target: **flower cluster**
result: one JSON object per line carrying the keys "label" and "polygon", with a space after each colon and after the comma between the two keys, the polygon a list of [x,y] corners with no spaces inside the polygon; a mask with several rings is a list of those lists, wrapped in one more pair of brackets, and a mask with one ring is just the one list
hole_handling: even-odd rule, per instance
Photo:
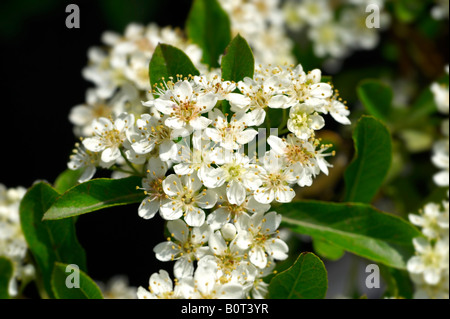
{"label": "flower cluster", "polygon": [[170,27],[162,28],[153,23],[145,26],[131,22],[126,28],[123,35],[108,31],[104,32],[102,36],[103,45],[90,48],[88,52],[88,64],[82,71],[83,77],[96,86],[87,90],[86,95],[86,101],[82,104],[74,106],[69,115],[69,119],[74,126],[74,132],[76,136],[88,136],[92,134],[92,123],[94,119],[101,117],[115,117],[124,112],[139,114],[143,112],[141,101],[149,98],[148,89],[149,78],[148,73],[148,65],[158,43],[166,43],[182,49],[200,70],[206,67],[200,63],[203,51],[197,46],[188,42],[183,36],[181,31]]}
{"label": "flower cluster", "polygon": [[[142,298],[155,298],[264,297],[267,286],[261,279],[274,270],[276,260],[287,259],[288,247],[278,234],[281,216],[270,209],[272,203],[289,203],[295,196],[295,186],[310,186],[316,176],[322,172],[328,174],[329,163],[325,158],[335,153],[315,135],[325,124],[324,114],[328,114],[341,124],[350,124],[347,108],[331,85],[321,81],[321,70],[305,72],[301,66],[265,67],[258,65],[253,78],[245,78],[237,83],[223,80],[219,69],[198,76],[177,77],[154,87],[154,97],[142,104],[149,109],[138,116],[124,112],[113,118],[100,117],[92,121],[92,135],[78,143],[68,165],[71,169],[85,168],[81,181],[91,179],[97,167],[109,168],[125,174],[143,176],[141,190],[147,195],[139,207],[138,214],[145,219],[152,219],[157,213],[166,220],[170,237],[154,248],[156,258],[162,261],[174,261],[174,284],[165,270],[151,276],[149,291],[141,287],[138,294]],[[284,119],[279,133],[257,139],[261,126],[266,127],[270,120],[267,115],[269,109],[278,110]],[[230,110],[223,111],[227,104]],[[271,147],[266,152],[266,144]]]}
{"label": "flower cluster", "polygon": [[[441,127],[441,131],[444,138],[434,142],[432,160],[433,164],[441,170],[433,176],[435,183],[440,186],[449,186],[449,119],[447,118],[442,121]],[[439,112],[447,116],[449,113],[449,88],[448,84],[443,84],[435,82],[431,85],[431,90],[433,94],[435,103]],[[449,73],[449,69],[447,65],[446,70],[447,75]]]}
{"label": "flower cluster", "polygon": [[294,43],[288,36],[284,24],[284,18],[281,6],[281,0],[219,0],[219,2],[230,18],[232,31],[233,35],[240,34],[247,40],[253,51],[256,61],[263,64],[274,63],[280,64],[285,63],[294,63],[295,60],[292,53]]}
{"label": "flower cluster", "polygon": [[[352,51],[359,50],[369,50],[375,48],[379,41],[379,30],[386,27],[389,21],[388,16],[385,12],[381,12],[380,21],[380,28],[370,28],[366,26],[366,20],[369,14],[365,11],[369,4],[375,4],[381,11],[384,6],[384,0],[371,1],[363,0],[347,0],[341,1],[311,0],[299,1],[289,0],[284,3],[283,9],[288,28],[295,32],[301,33],[304,32],[307,38],[313,42],[314,53],[319,57],[327,57],[337,59],[346,58]],[[337,10],[341,13],[337,16],[334,14]]]}
{"label": "flower cluster", "polygon": [[[426,204],[420,212],[420,215],[410,214],[409,219],[413,224],[420,227],[424,237],[416,238],[413,241],[416,253],[407,263],[407,268],[413,281],[416,285],[415,298],[430,298],[449,299],[449,201],[445,200],[442,204],[430,203]],[[433,147],[433,154],[431,160],[436,166],[442,170],[433,176],[433,180],[438,186],[445,187],[449,187],[449,121],[447,117],[442,124],[442,130],[445,138],[436,142]],[[447,115],[449,112],[448,85],[437,84],[436,82],[431,85],[435,103],[440,113]],[[446,70],[448,75],[448,66]]]}
{"label": "flower cluster", "polygon": [[10,296],[16,296],[19,291],[19,282],[26,283],[34,277],[35,270],[31,262],[27,261],[27,252],[28,246],[21,228],[19,212],[19,205],[21,200],[26,193],[26,189],[22,187],[12,188],[7,189],[5,185],[0,184],[0,256],[9,259],[13,264],[14,269],[12,278],[9,284],[8,292]]}

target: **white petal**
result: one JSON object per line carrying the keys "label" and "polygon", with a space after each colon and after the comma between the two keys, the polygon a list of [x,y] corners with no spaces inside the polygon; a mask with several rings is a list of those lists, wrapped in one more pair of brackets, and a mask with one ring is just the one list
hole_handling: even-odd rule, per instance
{"label": "white petal", "polygon": [[194,273],[194,267],[193,262],[189,262],[186,258],[182,258],[178,260],[177,260],[174,266],[174,274],[176,278],[183,278],[192,276]]}
{"label": "white petal", "polygon": [[268,255],[275,259],[280,260],[284,260],[288,257],[288,253],[289,249],[286,243],[280,239],[275,238],[277,239],[269,240],[266,243],[266,248]]}
{"label": "white petal", "polygon": [[158,200],[153,200],[147,201],[151,198],[150,197],[146,197],[142,202],[138,209],[138,215],[143,218],[146,219],[150,219],[154,217],[154,216],[158,211],[160,207],[160,201]]}
{"label": "white petal", "polygon": [[156,245],[153,250],[155,254],[157,259],[161,261],[170,261],[174,255],[176,255],[179,251],[177,247],[177,245],[170,241],[166,241]]}
{"label": "white petal", "polygon": [[258,246],[256,246],[250,250],[249,255],[250,262],[256,266],[257,267],[261,269],[265,268],[267,264],[267,259],[265,251],[262,247]]}
{"label": "white petal", "polygon": [[232,204],[240,205],[244,202],[246,195],[246,190],[244,186],[240,183],[238,181],[232,180],[227,186],[227,195],[228,201]]}
{"label": "white petal", "polygon": [[199,227],[203,225],[205,221],[206,216],[205,212],[201,209],[197,207],[189,207],[186,212],[185,218],[184,218],[187,224],[192,227]]}
{"label": "white petal", "polygon": [[167,226],[168,230],[172,237],[173,237],[182,243],[186,243],[188,239],[189,229],[186,224],[186,223],[181,220],[177,219],[172,221],[167,222]]}
{"label": "white petal", "polygon": [[111,147],[104,150],[101,155],[101,160],[105,162],[110,162],[114,161],[120,157],[120,155],[121,155],[118,147]]}

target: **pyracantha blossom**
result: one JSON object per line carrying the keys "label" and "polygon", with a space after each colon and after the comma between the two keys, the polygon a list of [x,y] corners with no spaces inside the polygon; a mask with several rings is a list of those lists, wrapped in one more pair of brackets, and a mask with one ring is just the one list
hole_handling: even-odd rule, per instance
{"label": "pyracantha blossom", "polygon": [[194,271],[194,266],[193,262],[210,253],[210,249],[206,245],[211,234],[211,228],[205,223],[200,227],[189,228],[183,220],[179,219],[167,222],[167,226],[170,236],[166,242],[163,242],[155,246],[154,251],[158,260],[163,261],[176,261],[174,265],[174,274],[176,278],[182,278],[192,276]]}
{"label": "pyracantha blossom", "polygon": [[159,273],[155,273],[150,276],[149,283],[149,291],[141,286],[138,288],[137,295],[138,299],[182,299],[183,295],[178,284],[175,282],[175,287],[167,271],[163,270],[160,270]]}
{"label": "pyracantha blossom", "polygon": [[216,203],[217,199],[217,195],[213,189],[202,189],[202,184],[199,179],[196,172],[195,173],[183,176],[181,178],[174,174],[167,176],[164,180],[162,184],[163,189],[167,196],[160,208],[160,213],[163,218],[167,220],[173,220],[184,216],[184,219],[189,226],[193,226],[200,227],[204,223],[206,215],[203,209],[211,209]]}
{"label": "pyracantha blossom", "polygon": [[253,120],[250,113],[234,113],[229,123],[226,116],[218,109],[214,109],[209,115],[211,120],[213,128],[206,128],[205,133],[210,139],[225,149],[230,150],[236,150],[253,140],[258,133],[257,131],[247,127],[252,124]]}
{"label": "pyracantha blossom", "polygon": [[120,148],[127,139],[127,134],[134,124],[134,115],[132,114],[122,113],[114,120],[102,117],[93,121],[94,136],[83,139],[82,143],[86,149],[92,152],[96,152],[101,153],[101,160],[106,163],[116,161],[121,155]]}
{"label": "pyracantha blossom", "polygon": [[430,239],[438,238],[446,235],[446,233],[448,237],[449,223],[449,202],[447,201],[443,203],[443,210],[441,209],[441,205],[434,203],[429,203],[424,206],[423,210],[420,211],[420,215],[413,214],[409,214],[409,220],[415,225],[421,227],[422,233]]}
{"label": "pyracantha blossom", "polygon": [[258,189],[254,192],[254,196],[257,201],[264,204],[270,204],[273,200],[283,203],[290,202],[295,196],[295,192],[291,186],[297,182],[298,178],[295,174],[294,170],[290,168],[286,165],[287,163],[284,156],[278,155],[270,151],[265,154],[263,161],[263,165],[261,168],[260,176],[262,183]]}
{"label": "pyracantha blossom", "polygon": [[293,106],[290,110],[289,118],[287,124],[289,131],[293,133],[300,139],[307,140],[315,136],[315,130],[319,130],[324,127],[325,123],[323,117],[318,114],[313,106],[304,103]]}
{"label": "pyracantha blossom", "polygon": [[212,261],[206,261],[199,264],[193,277],[181,278],[180,283],[181,290],[186,294],[185,298],[202,299],[242,299],[244,296],[244,289],[241,284],[230,282],[226,283],[222,283],[220,275],[218,271],[216,263]]}
{"label": "pyracantha blossom", "polygon": [[413,239],[413,242],[417,255],[410,258],[407,263],[407,270],[413,274],[422,274],[425,282],[430,285],[434,285],[438,283],[445,274],[448,273],[449,265],[449,247],[448,238],[440,240],[433,244],[424,238],[419,237]]}
{"label": "pyracantha blossom", "polygon": [[220,166],[212,171],[208,177],[204,179],[203,183],[208,187],[213,188],[220,187],[226,183],[226,190],[227,198],[230,203],[239,205],[243,203],[246,197],[247,191],[252,191],[259,187],[261,180],[258,175],[259,170],[257,165],[251,163],[250,159],[247,156],[240,153],[236,153],[224,152],[216,162],[222,161],[223,165]]}
{"label": "pyracantha blossom", "polygon": [[131,148],[138,154],[143,155],[152,153],[154,151],[158,154],[162,161],[167,161],[175,159],[178,151],[178,146],[172,139],[172,129],[164,125],[164,121],[169,117],[166,115],[161,116],[159,112],[152,108],[150,114],[142,114],[140,118],[136,120],[136,125],[134,130],[130,130],[127,137],[131,144]]}
{"label": "pyracantha blossom", "polygon": [[20,186],[15,188],[8,188],[4,185],[0,183],[0,257],[5,257],[11,261],[13,265],[13,270],[12,277],[9,281],[8,286],[8,294],[11,296],[18,296],[21,287],[20,282],[24,285],[35,277],[35,269],[32,263],[27,260],[28,245],[25,239],[20,220],[19,209],[20,203],[26,192],[25,188]]}
{"label": "pyracantha blossom", "polygon": [[218,195],[218,204],[214,210],[207,216],[207,222],[213,230],[221,229],[220,228],[230,222],[236,223],[238,218],[243,214],[263,213],[267,212],[270,208],[270,204],[263,204],[255,200],[254,195],[247,195],[246,199],[239,205],[230,203],[226,194],[227,188],[224,184],[223,186],[215,189]]}
{"label": "pyracantha blossom", "polygon": [[270,212],[266,214],[262,213],[256,213],[251,216],[243,215],[238,219],[236,226],[238,233],[233,243],[243,250],[247,250],[250,262],[260,269],[267,267],[273,259],[282,260],[287,259],[288,247],[284,241],[277,237],[278,229],[281,222],[281,216],[275,212]]}
{"label": "pyracantha blossom", "polygon": [[212,110],[218,100],[215,94],[210,92],[205,94],[201,94],[195,91],[191,82],[184,80],[174,84],[172,88],[166,90],[162,90],[160,96],[154,100],[148,102],[153,104],[158,111],[169,116],[163,123],[172,130],[171,138],[182,137],[188,136],[195,130],[204,130],[212,121],[201,115]]}
{"label": "pyracantha blossom", "polygon": [[433,146],[433,154],[431,159],[434,165],[442,170],[433,176],[433,179],[436,184],[440,186],[449,186],[449,166],[450,168],[449,159],[449,143],[448,139],[446,140],[441,140],[436,142]]}
{"label": "pyracantha blossom", "polygon": [[160,208],[163,202],[166,198],[166,195],[163,189],[163,183],[168,167],[166,163],[162,161],[158,157],[154,157],[149,159],[147,166],[147,176],[142,181],[142,188],[146,196],[146,197],[141,203],[138,209],[138,213],[141,218],[148,219],[153,218]]}

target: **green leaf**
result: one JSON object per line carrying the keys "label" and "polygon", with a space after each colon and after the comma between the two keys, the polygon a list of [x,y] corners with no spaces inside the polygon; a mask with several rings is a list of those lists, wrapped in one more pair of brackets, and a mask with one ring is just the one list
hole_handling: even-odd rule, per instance
{"label": "green leaf", "polygon": [[186,29],[188,37],[192,42],[200,46],[203,51],[203,57],[202,61],[207,64],[212,68],[220,67],[218,61],[220,56],[224,51],[231,40],[231,30],[229,17],[221,7],[217,0],[195,0],[189,13],[186,23]]}
{"label": "green leaf", "polygon": [[0,299],[8,299],[10,298],[9,293],[9,284],[11,279],[13,275],[14,268],[11,260],[5,257],[1,256],[0,257]]}
{"label": "green leaf", "polygon": [[326,295],[328,283],[327,278],[327,272],[323,263],[319,258],[312,253],[306,252],[301,254],[293,265],[288,269],[275,276],[271,281],[269,287],[269,299],[323,299]]}
{"label": "green leaf", "polygon": [[78,268],[67,264],[57,262],[54,266],[51,279],[51,284],[54,295],[58,299],[103,299],[101,291],[95,282],[85,273]]}
{"label": "green leaf", "polygon": [[233,81],[237,83],[242,80],[246,77],[253,78],[255,61],[252,51],[248,44],[246,40],[238,34],[230,43],[226,49],[224,54],[222,58],[221,68],[222,72],[222,78],[227,81]]}
{"label": "green leaf", "polygon": [[179,74],[184,77],[194,76],[200,74],[188,56],[181,50],[173,46],[165,44],[160,44],[156,47],[149,65],[149,73],[150,83],[153,89],[157,85],[161,84],[162,80],[168,81],[170,77],[173,77],[175,83]]}
{"label": "green leaf", "polygon": [[393,95],[392,89],[387,85],[378,80],[371,79],[367,79],[362,81],[357,88],[357,93],[359,98],[363,104],[366,109],[368,113],[376,118],[386,122],[389,119],[392,107],[392,103]]}
{"label": "green leaf", "polygon": [[353,134],[355,149],[355,154],[353,160],[346,170],[344,177],[346,188],[345,201],[352,202],[357,202],[370,203],[378,191],[384,180],[390,168],[392,159],[392,146],[390,133],[384,124],[377,120],[371,117],[363,116],[358,122]]}
{"label": "green leaf", "polygon": [[29,248],[37,264],[38,271],[42,277],[44,286],[47,293],[52,296],[50,281],[54,263],[56,261],[78,265],[82,269],[86,269],[86,256],[84,250],[77,240],[74,219],[69,219],[57,221],[42,221],[44,213],[53,203],[60,194],[49,185],[43,182],[41,182],[32,186],[25,195],[20,204],[20,217],[22,229]]}
{"label": "green leaf", "polygon": [[145,197],[145,193],[135,188],[141,184],[141,178],[136,176],[119,179],[108,179],[104,178],[94,179],[80,184],[70,189],[54,201],[44,215],[44,220],[52,220],[66,218],[76,216],[114,206],[125,205],[141,202]]}
{"label": "green leaf", "polygon": [[56,179],[54,183],[54,188],[60,193],[62,193],[66,191],[70,188],[78,184],[78,180],[81,176],[83,172],[83,170],[82,169],[76,170],[67,169],[61,173]]}
{"label": "green leaf", "polygon": [[325,258],[332,261],[336,261],[338,260],[344,255],[345,251],[339,247],[334,245],[331,243],[321,238],[314,238],[313,241],[313,246],[314,250],[317,254],[323,258]]}
{"label": "green leaf", "polygon": [[389,267],[383,266],[380,268],[381,274],[387,286],[386,290],[384,294],[387,297],[392,297],[409,299],[413,299],[414,286],[410,278],[410,276],[407,270],[401,270]]}
{"label": "green leaf", "polygon": [[342,249],[363,257],[395,268],[404,269],[407,261],[414,253],[414,248],[412,242],[413,238],[423,236],[420,232],[408,222],[396,216],[382,212],[369,205],[360,203],[336,203],[316,201],[303,201],[286,203],[277,207],[277,211],[282,215],[282,224],[298,233],[311,236],[316,239],[323,239]]}

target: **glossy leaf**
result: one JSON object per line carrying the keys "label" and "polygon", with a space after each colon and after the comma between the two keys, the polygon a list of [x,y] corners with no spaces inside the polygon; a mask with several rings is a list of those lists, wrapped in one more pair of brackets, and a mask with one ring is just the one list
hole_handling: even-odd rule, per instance
{"label": "glossy leaf", "polygon": [[373,117],[363,116],[358,122],[353,133],[353,137],[355,149],[354,157],[351,163],[346,169],[344,177],[346,188],[346,192],[344,201],[351,202],[355,202],[370,203],[383,183],[391,165],[392,157],[392,146],[390,132],[383,123]]}
{"label": "glossy leaf", "polygon": [[277,207],[277,211],[282,215],[282,221],[283,225],[298,233],[311,236],[316,239],[323,239],[342,249],[366,258],[395,268],[404,269],[407,261],[414,253],[414,248],[412,242],[413,238],[422,236],[420,232],[408,222],[396,216],[382,212],[367,204],[355,203],[338,203],[315,201],[304,201],[287,203]]}
{"label": "glossy leaf", "polygon": [[168,81],[170,77],[173,77],[173,81],[177,81],[177,74],[187,78],[190,75],[199,75],[199,72],[190,59],[183,51],[173,46],[165,44],[160,44],[156,47],[149,65],[149,73],[150,83],[153,89],[156,85],[160,85],[163,80]]}
{"label": "glossy leaf", "polygon": [[237,83],[247,77],[253,78],[255,61],[253,55],[252,51],[248,44],[246,40],[238,34],[231,42],[226,49],[224,54],[222,58],[221,66],[222,72],[222,78],[227,81],[233,81]]}
{"label": "glossy leaf", "polygon": [[224,51],[231,40],[231,30],[229,17],[221,7],[217,0],[194,0],[193,4],[186,22],[186,29],[188,37],[191,41],[199,46],[203,52],[203,57],[202,61],[207,64],[212,68],[219,67],[219,58],[224,52]]}
{"label": "glossy leaf", "polygon": [[328,283],[327,276],[327,272],[323,263],[317,256],[312,253],[307,252],[301,254],[296,261],[291,267],[275,276],[271,281],[269,287],[269,299],[323,299],[326,295]]}
{"label": "glossy leaf", "polygon": [[0,299],[8,299],[10,298],[9,293],[9,284],[11,279],[13,275],[13,270],[14,272],[12,261],[6,257],[0,256]]}
{"label": "glossy leaf", "polygon": [[369,114],[383,121],[387,121],[389,118],[391,112],[393,95],[392,89],[387,85],[378,80],[367,79],[362,81],[359,85],[357,89],[358,96],[361,101]]}
{"label": "glossy leaf", "polygon": [[84,250],[77,240],[75,227],[73,218],[56,221],[42,221],[44,213],[54,202],[60,194],[48,184],[41,182],[32,186],[25,195],[21,202],[20,209],[20,217],[22,229],[29,248],[36,262],[38,272],[42,277],[44,286],[47,293],[52,297],[52,291],[50,285],[51,275],[55,261],[76,264],[82,269],[86,269],[86,256]]}
{"label": "glossy leaf", "polygon": [[85,273],[72,265],[60,263],[55,263],[55,265],[52,273],[51,282],[52,289],[54,294],[57,299],[103,299],[103,297],[100,289],[94,281]]}
{"label": "glossy leaf", "polygon": [[133,176],[121,179],[105,179],[107,178],[94,179],[80,184],[70,189],[55,200],[44,215],[44,219],[49,220],[59,219],[76,216],[114,206],[124,205],[141,202],[145,196],[143,191],[135,189],[141,185],[141,178]]}
{"label": "glossy leaf", "polygon": [[81,176],[83,172],[83,170],[82,169],[76,170],[67,169],[61,173],[56,179],[54,183],[54,188],[60,193],[62,193],[66,191],[70,188],[78,184],[78,180]]}

